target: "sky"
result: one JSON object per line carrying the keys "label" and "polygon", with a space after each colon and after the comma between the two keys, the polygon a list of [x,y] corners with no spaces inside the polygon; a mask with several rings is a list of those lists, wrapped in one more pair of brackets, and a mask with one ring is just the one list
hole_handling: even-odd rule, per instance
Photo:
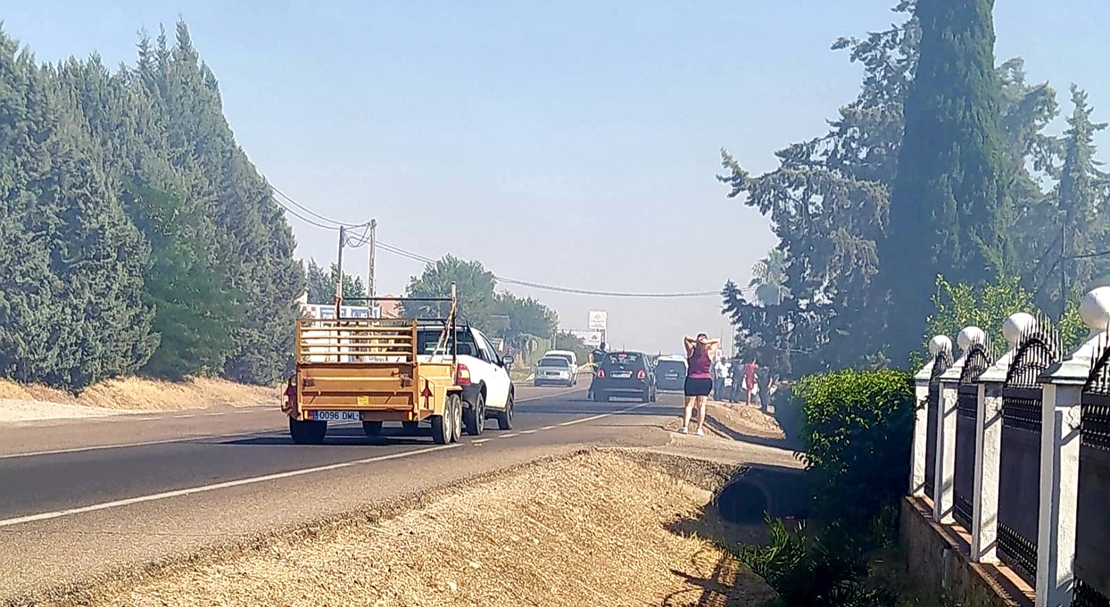
{"label": "sky", "polygon": [[[179,16],[188,23],[194,44],[219,80],[227,118],[239,143],[270,182],[296,201],[329,218],[355,223],[377,218],[380,241],[430,258],[452,255],[479,261],[500,277],[578,289],[639,293],[719,290],[728,279],[747,284],[753,264],[777,243],[766,219],[727,196],[728,188],[716,180],[724,147],[756,174],[775,168],[774,150],[825,132],[827,120],[858,93],[861,71],[829,46],[840,35],[863,35],[902,19],[889,11],[896,0],[671,2],[661,0],[527,2],[212,0],[5,0],[0,10],[4,29],[46,62],[98,52],[108,66],[134,62],[139,29],[155,34],[162,23],[171,34]],[[1087,88],[1098,119],[1110,119],[1110,84],[1099,61],[1110,53],[1103,25],[1110,22],[1110,3],[1100,0],[1062,0],[1049,9],[1034,0],[1007,0],[996,3],[997,60],[1022,55],[1030,81],[1051,81],[1066,114],[1070,82]],[[681,337],[700,332],[731,337],[718,297],[660,300],[585,296],[514,287],[516,295],[536,297],[558,312],[562,329],[586,329],[589,310],[606,310],[610,345],[662,352],[681,351]],[[337,235],[290,217],[301,257],[330,263],[336,257]],[[378,293],[400,293],[422,263],[380,251],[377,262]],[[345,252],[346,271],[366,275],[367,247]],[[1097,142],[1110,151],[1110,136],[1104,131]]]}

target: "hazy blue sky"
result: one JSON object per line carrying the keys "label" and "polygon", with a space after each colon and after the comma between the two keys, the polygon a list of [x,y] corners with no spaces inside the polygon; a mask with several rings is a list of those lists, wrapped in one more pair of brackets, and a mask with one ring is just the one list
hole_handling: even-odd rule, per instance
{"label": "hazy blue sky", "polygon": [[[134,61],[136,32],[186,18],[198,51],[220,79],[226,113],[240,143],[271,182],[304,205],[343,221],[380,220],[380,240],[433,258],[448,253],[481,261],[498,275],[535,282],[595,290],[668,292],[718,290],[728,278],[747,282],[751,265],[775,243],[765,219],[725,197],[728,189],[715,181],[722,146],[755,171],[774,168],[773,150],[823,132],[826,119],[857,94],[860,70],[828,47],[835,38],[883,28],[899,18],[889,12],[896,0],[671,2],[657,0],[530,2],[331,2],[179,0],[5,0],[0,12],[6,31],[30,47],[41,61],[99,52],[109,65]],[[1049,8],[1032,0],[997,2],[998,59],[1023,55],[1031,80],[1050,80],[1063,95],[1073,80],[1088,89],[1100,119],[1110,119],[1110,84],[1103,61],[1110,51],[1104,25],[1110,22],[1110,4],[1104,0],[1061,0]],[[728,333],[717,298],[666,301],[595,298],[513,288],[517,294],[535,296],[558,310],[563,328],[584,328],[589,309],[609,311],[611,343],[654,350],[677,351],[682,333]],[[331,261],[336,247],[334,234],[291,219],[302,256]],[[377,266],[381,291],[400,291],[422,264],[382,252]],[[347,271],[366,273],[366,248],[349,253]],[[445,216],[455,228],[443,231]]]}

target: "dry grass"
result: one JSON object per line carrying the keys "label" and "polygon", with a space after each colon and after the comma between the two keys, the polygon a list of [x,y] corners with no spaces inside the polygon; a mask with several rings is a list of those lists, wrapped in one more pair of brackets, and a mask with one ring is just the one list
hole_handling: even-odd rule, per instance
{"label": "dry grass", "polygon": [[[735,438],[729,434],[772,440],[785,440],[785,433],[773,416],[764,413],[756,406],[748,406],[743,403],[729,403],[717,401],[709,401],[707,405],[706,424],[705,428],[708,434],[730,439]],[[666,424],[666,430],[677,431],[682,427],[681,419],[674,419]],[[696,425],[696,410],[691,427]]]}
{"label": "dry grass", "polygon": [[35,385],[26,385],[0,379],[0,400],[40,403],[51,403],[117,410],[146,411],[176,410],[208,407],[214,405],[254,405],[276,401],[280,392],[275,388],[251,386],[218,379],[200,378],[179,382],[169,382],[130,377],[108,380],[91,386],[78,396],[56,389]]}
{"label": "dry grass", "polygon": [[300,540],[278,540],[259,550],[211,563],[166,572],[90,600],[87,604],[102,606],[313,606],[366,605],[601,606],[759,605],[774,597],[773,590],[710,542],[670,531],[698,518],[711,494],[664,473],[662,469],[613,452],[592,452],[572,458],[545,462],[447,494],[426,506],[377,523],[355,523]]}

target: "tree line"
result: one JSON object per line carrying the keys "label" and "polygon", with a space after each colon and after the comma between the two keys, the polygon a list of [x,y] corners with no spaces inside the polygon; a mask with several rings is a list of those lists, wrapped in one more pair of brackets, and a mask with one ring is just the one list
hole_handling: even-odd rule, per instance
{"label": "tree line", "polygon": [[[296,299],[309,289],[309,297],[332,301],[336,274],[294,258],[294,235],[268,183],[237,144],[223,112],[217,79],[193,46],[186,23],[178,21],[172,43],[163,29],[155,38],[139,36],[136,62],[109,71],[98,56],[43,64],[0,28],[0,269],[0,377],[79,391],[100,380],[130,374],[177,380],[190,376],[217,376],[240,382],[271,385],[291,370]],[[538,302],[492,291],[492,281],[463,284],[460,290],[474,321],[485,324],[504,314],[512,319],[502,336],[550,335],[556,323],[554,313]],[[346,293],[355,297],[366,293],[361,279],[347,278]],[[410,291],[432,279],[414,281]]]}
{"label": "tree line", "polygon": [[992,3],[988,0],[901,0],[892,10],[904,20],[888,30],[839,39],[831,46],[865,69],[859,95],[831,120],[828,132],[777,151],[778,169],[752,176],[735,157],[722,149],[723,174],[717,178],[730,188],[729,194],[768,217],[780,242],[753,280],[754,296],[730,280],[722,291],[724,312],[737,328],[737,343],[786,374],[796,376],[844,366],[901,364],[922,348],[930,330],[970,321],[970,301],[993,305],[992,320],[1023,309],[1038,308],[1074,332],[1077,297],[1110,268],[1110,214],[1110,179],[1100,169],[1093,135],[1107,126],[1097,121],[1086,93],[1076,84],[1070,85],[1065,132],[1051,135],[1047,127],[1062,112],[1056,90],[1048,83],[1028,82],[1020,56],[995,64]]}

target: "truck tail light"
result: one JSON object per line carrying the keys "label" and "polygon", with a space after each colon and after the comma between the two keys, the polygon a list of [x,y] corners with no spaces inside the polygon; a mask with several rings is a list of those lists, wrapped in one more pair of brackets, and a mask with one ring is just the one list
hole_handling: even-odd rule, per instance
{"label": "truck tail light", "polygon": [[461,363],[457,365],[456,380],[456,385],[462,386],[471,385],[471,375],[467,366]]}

